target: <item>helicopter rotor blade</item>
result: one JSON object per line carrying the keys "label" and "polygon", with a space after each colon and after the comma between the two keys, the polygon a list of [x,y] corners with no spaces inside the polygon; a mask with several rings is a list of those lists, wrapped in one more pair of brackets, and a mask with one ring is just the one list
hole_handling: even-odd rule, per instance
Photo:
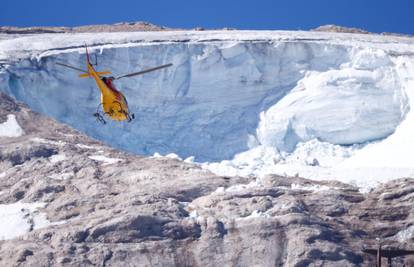
{"label": "helicopter rotor blade", "polygon": [[131,76],[141,75],[150,72],[154,71],[168,67],[172,66],[174,64],[170,63],[168,64],[162,65],[157,67],[146,69],[141,71],[128,74],[116,77],[115,79],[119,79],[127,77],[133,77]]}
{"label": "helicopter rotor blade", "polygon": [[86,73],[88,72],[84,70],[79,68],[68,65],[63,63],[57,62],[55,63],[58,65],[59,65],[75,70],[85,73]]}

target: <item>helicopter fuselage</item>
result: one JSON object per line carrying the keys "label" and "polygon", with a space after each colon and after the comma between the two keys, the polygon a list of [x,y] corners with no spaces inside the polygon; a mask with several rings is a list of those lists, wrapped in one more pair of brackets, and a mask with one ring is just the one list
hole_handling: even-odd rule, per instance
{"label": "helicopter fuselage", "polygon": [[90,76],[94,79],[97,85],[101,92],[101,103],[103,110],[107,116],[116,121],[130,120],[129,115],[128,105],[125,96],[113,86],[111,79],[106,84],[102,79],[102,77],[98,74],[90,63],[88,63],[88,72]]}

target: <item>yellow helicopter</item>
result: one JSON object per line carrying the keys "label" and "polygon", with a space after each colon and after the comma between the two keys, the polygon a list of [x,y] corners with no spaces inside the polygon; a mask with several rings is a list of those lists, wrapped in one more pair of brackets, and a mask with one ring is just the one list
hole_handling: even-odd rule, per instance
{"label": "yellow helicopter", "polygon": [[[89,77],[94,79],[101,92],[101,102],[98,107],[97,112],[93,114],[98,120],[104,124],[106,124],[106,122],[103,115],[106,115],[113,120],[118,121],[122,121],[126,120],[130,123],[134,118],[134,114],[130,113],[129,110],[127,101],[124,95],[114,87],[113,81],[118,79],[140,75],[168,67],[172,66],[174,64],[167,64],[120,76],[116,77],[110,76],[102,76],[105,75],[110,75],[111,71],[103,71],[99,72],[95,70],[90,60],[87,46],[85,46],[87,63],[87,71],[64,63],[58,62],[55,64],[82,72],[79,76],[81,78],[85,78]],[[102,115],[99,109],[102,105],[103,113]],[[95,61],[95,65],[97,65]]]}

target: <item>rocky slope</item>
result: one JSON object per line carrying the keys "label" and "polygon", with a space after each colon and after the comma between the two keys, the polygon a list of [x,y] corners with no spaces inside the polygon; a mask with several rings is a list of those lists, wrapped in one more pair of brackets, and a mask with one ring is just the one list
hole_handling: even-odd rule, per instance
{"label": "rocky slope", "polygon": [[330,32],[347,33],[367,34],[369,33],[369,32],[365,30],[357,28],[347,27],[340,26],[336,25],[329,24],[327,25],[323,25],[318,27],[314,29],[311,30],[313,31]]}
{"label": "rocky slope", "polygon": [[[310,31],[321,32],[326,32],[345,33],[364,34],[374,34],[363,29],[357,28],[340,26],[338,25],[329,24],[327,25],[322,25],[316,28],[310,30]],[[405,34],[388,32],[382,32],[378,34],[384,35],[397,36],[410,36],[409,34]]]}
{"label": "rocky slope", "polygon": [[92,25],[88,25],[75,27],[41,27],[43,26],[35,27],[24,27],[2,26],[0,28],[0,33],[13,34],[27,34],[50,33],[73,33],[96,32],[120,32],[143,31],[154,31],[173,30],[170,28],[160,26],[146,22],[139,21],[141,22],[124,22],[113,24]]}
{"label": "rocky slope", "polygon": [[[296,177],[266,176],[262,178],[222,177],[214,175],[194,164],[167,157],[140,157],[115,150],[72,129],[36,113],[6,95],[0,94],[0,126],[13,114],[25,134],[15,137],[0,137],[0,202],[3,209],[15,203],[44,203],[40,208],[19,210],[28,232],[0,240],[0,266],[236,266],[373,266],[375,258],[362,252],[363,247],[376,247],[378,237],[387,246],[412,249],[414,216],[414,179],[400,179],[380,186],[368,194],[362,194],[354,187],[336,182],[317,182]],[[399,265],[414,266],[414,257],[396,259]],[[43,226],[37,218],[41,215],[45,216]]]}

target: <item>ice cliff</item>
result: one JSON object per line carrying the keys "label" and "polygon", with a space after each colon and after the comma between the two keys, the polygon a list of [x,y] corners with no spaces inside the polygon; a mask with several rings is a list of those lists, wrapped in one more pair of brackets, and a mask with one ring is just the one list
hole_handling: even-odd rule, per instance
{"label": "ice cliff", "polygon": [[[0,39],[0,78],[1,90],[30,106],[34,110],[51,116],[111,145],[134,153],[147,155],[175,153],[182,158],[193,156],[197,162],[217,162],[205,164],[207,168],[223,174],[243,174],[278,173],[292,175],[298,174],[313,178],[323,176],[336,178],[339,174],[349,176],[349,169],[364,167],[376,168],[399,167],[380,171],[391,178],[414,174],[413,139],[409,137],[413,130],[410,109],[413,103],[414,38],[369,35],[304,32],[260,32],[248,31],[186,32],[153,33],[43,34],[29,36],[3,35]],[[101,126],[92,116],[99,104],[99,92],[91,79],[78,79],[76,72],[56,65],[57,61],[80,67],[85,65],[84,43],[98,56],[98,69],[110,69],[116,76],[145,68],[172,62],[175,66],[161,71],[118,81],[116,85],[126,96],[136,119],[131,123],[111,123]],[[371,162],[374,153],[381,163]],[[403,160],[405,164],[391,164]],[[339,171],[330,172],[333,167]]]}

